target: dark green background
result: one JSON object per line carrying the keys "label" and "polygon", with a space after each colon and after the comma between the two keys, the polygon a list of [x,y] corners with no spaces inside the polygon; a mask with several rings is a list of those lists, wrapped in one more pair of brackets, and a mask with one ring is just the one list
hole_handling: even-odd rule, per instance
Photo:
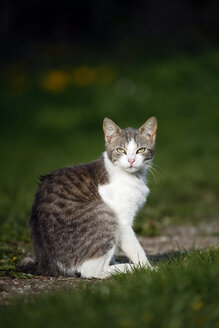
{"label": "dark green background", "polygon": [[[7,230],[8,237],[20,238],[24,232],[28,235],[27,220],[39,176],[60,167],[89,161],[98,157],[104,150],[104,141],[102,129],[102,121],[104,117],[111,117],[122,129],[128,126],[139,127],[153,114],[158,120],[158,133],[153,175],[149,173],[148,178],[151,191],[146,207],[139,216],[137,231],[141,231],[148,220],[155,220],[161,224],[175,222],[195,224],[201,220],[218,219],[218,169],[219,161],[218,150],[219,116],[218,107],[219,101],[218,82],[219,52],[216,48],[189,54],[178,53],[162,56],[141,56],[123,61],[108,56],[96,58],[77,59],[67,62],[54,60],[49,67],[30,62],[14,62],[4,68],[1,84],[1,130],[0,149],[1,153],[0,170],[1,174],[0,207],[1,228],[3,235]],[[71,75],[82,67],[85,71],[80,82],[70,80],[60,89],[56,90],[45,88],[43,81],[45,77],[57,70],[67,76]],[[100,66],[108,70],[109,79],[105,81],[98,74],[83,84],[83,80],[90,71],[98,72]]]}

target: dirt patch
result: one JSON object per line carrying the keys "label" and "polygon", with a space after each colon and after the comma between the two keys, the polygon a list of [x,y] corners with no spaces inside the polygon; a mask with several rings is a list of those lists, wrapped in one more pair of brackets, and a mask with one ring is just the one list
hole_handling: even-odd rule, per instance
{"label": "dirt patch", "polygon": [[139,237],[139,240],[148,255],[161,255],[166,254],[170,252],[181,252],[195,248],[200,249],[211,247],[219,245],[219,222],[215,222],[209,223],[202,223],[197,226],[192,226],[184,225],[186,226],[178,225],[173,225],[162,229],[162,233],[161,236],[156,236],[152,238],[144,237]]}
{"label": "dirt patch", "polygon": [[[25,296],[34,297],[42,293],[47,293],[51,291],[65,289],[73,288],[77,287],[81,282],[82,284],[82,279],[74,277],[53,277],[35,276],[34,278],[20,279],[16,278],[4,277],[0,278],[0,304],[5,305],[10,305],[12,301],[16,300],[18,298],[23,301],[25,301]],[[90,282],[97,283],[98,281],[97,279],[93,279],[89,280],[87,279],[83,279],[83,283]]]}
{"label": "dirt patch", "polygon": [[[181,226],[177,225],[164,228],[163,227],[161,236],[151,237],[144,237],[140,236],[139,240],[146,252],[152,262],[158,262],[161,260],[165,260],[177,253],[195,248],[202,249],[210,247],[214,247],[219,245],[219,222],[213,222],[211,223],[202,223],[197,226]],[[31,275],[25,279],[5,277],[0,277],[0,303],[3,305],[7,305],[11,304],[11,300],[19,298],[24,300],[26,296],[36,296],[42,293],[48,293],[49,291],[56,290],[74,288],[83,283],[98,283],[98,279],[84,279],[73,277],[55,277],[31,276]],[[118,253],[119,256],[122,256],[122,253]]]}

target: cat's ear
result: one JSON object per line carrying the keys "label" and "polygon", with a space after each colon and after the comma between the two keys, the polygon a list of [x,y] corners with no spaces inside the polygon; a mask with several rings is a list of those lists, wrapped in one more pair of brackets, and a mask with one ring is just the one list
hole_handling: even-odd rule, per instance
{"label": "cat's ear", "polygon": [[139,129],[142,134],[146,135],[147,138],[152,142],[154,142],[156,137],[157,125],[157,119],[155,117],[151,117],[139,128],[141,129]]}
{"label": "cat's ear", "polygon": [[110,143],[113,137],[114,136],[119,134],[121,130],[120,129],[113,121],[108,118],[105,118],[103,121],[103,129],[106,142]]}

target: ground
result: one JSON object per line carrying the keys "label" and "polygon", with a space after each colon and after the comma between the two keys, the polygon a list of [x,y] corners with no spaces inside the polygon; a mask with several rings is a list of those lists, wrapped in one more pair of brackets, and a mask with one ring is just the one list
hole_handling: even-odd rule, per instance
{"label": "ground", "polygon": [[[174,257],[178,253],[184,253],[193,249],[203,249],[219,245],[219,222],[215,221],[207,224],[206,223],[202,223],[196,226],[186,225],[172,225],[162,229],[161,235],[152,237],[139,236],[139,239],[149,258],[154,263],[162,262]],[[92,284],[98,283],[98,279],[83,279],[75,277],[55,277],[33,276],[28,277],[28,274],[25,279],[13,278],[5,276],[0,277],[0,304],[9,305],[13,297],[23,300],[27,296],[34,296],[52,291],[72,288],[76,287],[85,282]],[[121,252],[117,255],[120,260],[125,260]]]}

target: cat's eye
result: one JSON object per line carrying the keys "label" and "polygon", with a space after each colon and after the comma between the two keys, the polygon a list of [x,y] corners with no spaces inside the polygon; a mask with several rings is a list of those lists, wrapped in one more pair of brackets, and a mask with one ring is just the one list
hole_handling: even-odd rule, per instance
{"label": "cat's eye", "polygon": [[136,153],[141,153],[145,152],[146,148],[139,148]]}
{"label": "cat's eye", "polygon": [[117,148],[117,152],[120,154],[126,154],[126,153],[125,149],[121,148]]}

